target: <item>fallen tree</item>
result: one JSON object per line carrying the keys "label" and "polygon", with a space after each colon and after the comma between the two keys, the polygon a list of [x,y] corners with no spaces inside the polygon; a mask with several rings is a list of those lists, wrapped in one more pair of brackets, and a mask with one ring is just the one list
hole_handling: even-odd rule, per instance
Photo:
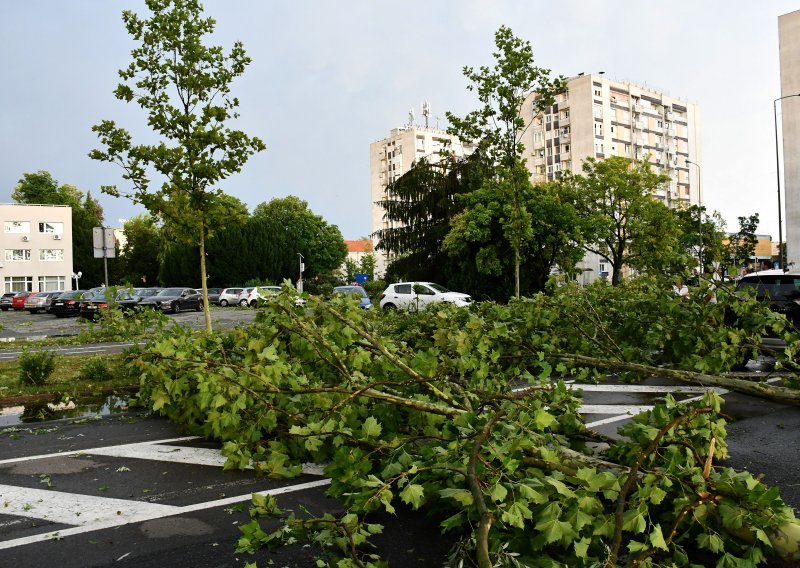
{"label": "fallen tree", "polygon": [[[770,554],[797,559],[798,519],[777,493],[749,473],[715,465],[727,455],[722,399],[710,391],[699,405],[679,405],[671,397],[622,427],[622,440],[602,439],[586,429],[579,413],[580,398],[557,377],[577,370],[587,376],[602,342],[559,338],[556,312],[541,298],[505,306],[487,305],[466,311],[447,307],[414,315],[367,313],[344,298],[325,303],[312,299],[301,309],[287,296],[270,302],[252,326],[219,336],[175,332],[152,342],[132,358],[142,377],[142,394],[153,408],[198,434],[221,440],[231,468],[251,464],[265,476],[298,476],[303,462],[325,463],[331,493],[348,507],[345,516],[282,514],[273,498],[254,498],[253,523],[243,527],[238,549],[246,552],[307,538],[320,548],[320,566],[383,566],[369,541],[382,528],[372,521],[375,512],[425,508],[456,541],[448,566],[638,566],[695,564],[725,566],[758,565]],[[573,367],[557,361],[565,344],[591,345]],[[615,329],[596,331],[614,342],[616,363],[637,351],[614,337]],[[279,515],[285,520],[282,529],[266,531],[258,520],[261,515]],[[521,381],[529,386],[522,392],[511,391]],[[653,366],[626,369],[644,374]]]}

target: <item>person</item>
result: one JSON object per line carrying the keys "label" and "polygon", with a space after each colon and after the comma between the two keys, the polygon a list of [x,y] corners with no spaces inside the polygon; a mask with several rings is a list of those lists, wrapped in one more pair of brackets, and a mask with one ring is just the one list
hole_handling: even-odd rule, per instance
{"label": "person", "polygon": [[682,278],[678,277],[675,282],[673,286],[673,291],[682,298],[689,298],[689,291],[687,286],[683,282]]}

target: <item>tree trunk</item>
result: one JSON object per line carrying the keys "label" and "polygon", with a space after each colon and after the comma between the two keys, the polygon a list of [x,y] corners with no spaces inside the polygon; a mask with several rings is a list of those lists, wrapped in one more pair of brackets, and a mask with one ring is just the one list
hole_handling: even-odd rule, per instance
{"label": "tree trunk", "polygon": [[200,256],[200,272],[202,287],[202,300],[205,325],[205,330],[210,333],[212,330],[212,326],[208,298],[205,245],[205,227],[204,222],[201,221],[200,238],[199,242]]}
{"label": "tree trunk", "polygon": [[517,245],[514,249],[515,255],[515,296],[518,300],[520,297],[520,259],[519,248]]}

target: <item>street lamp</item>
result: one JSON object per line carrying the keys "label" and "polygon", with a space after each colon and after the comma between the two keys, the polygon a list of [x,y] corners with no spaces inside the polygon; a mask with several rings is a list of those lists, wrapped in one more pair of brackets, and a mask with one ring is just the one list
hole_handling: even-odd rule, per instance
{"label": "street lamp", "polygon": [[698,175],[698,204],[699,208],[698,212],[699,222],[699,235],[698,258],[700,269],[700,275],[702,276],[703,272],[702,245],[702,234],[703,230],[702,213],[701,183],[701,169],[700,164],[687,159],[685,161],[686,165],[691,164],[697,167]]}
{"label": "street lamp", "polygon": [[79,290],[79,280],[82,276],[82,272],[78,272],[74,273],[73,272],[72,277],[75,281],[75,290]]}
{"label": "street lamp", "polygon": [[303,256],[301,253],[297,253],[299,257],[299,277],[298,282],[297,289],[299,293],[303,293],[303,275],[304,269]]}
{"label": "street lamp", "polygon": [[800,96],[800,93],[797,93],[777,98],[773,100],[775,140],[776,156],[777,195],[778,201],[778,219],[779,241],[778,245],[779,251],[779,261],[781,266],[785,271],[786,263],[785,247],[782,248],[782,210],[781,201],[780,178],[779,146],[778,139],[777,114],[777,102],[783,99]]}

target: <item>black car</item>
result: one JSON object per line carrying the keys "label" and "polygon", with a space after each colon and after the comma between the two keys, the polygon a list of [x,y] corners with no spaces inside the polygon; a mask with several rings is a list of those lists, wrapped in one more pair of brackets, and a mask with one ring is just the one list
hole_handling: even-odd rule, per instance
{"label": "black car", "polygon": [[78,316],[80,311],[80,302],[86,292],[83,290],[77,290],[75,291],[67,291],[51,299],[49,312],[59,318],[74,316]]}
{"label": "black car", "polygon": [[108,296],[109,292],[103,289],[87,294],[80,302],[79,316],[85,319],[94,320],[101,311],[110,309],[117,309],[126,312],[134,311],[139,305],[141,298],[132,294],[127,290],[122,290],[117,292],[110,299]]}
{"label": "black car", "polygon": [[195,288],[182,287],[164,288],[155,295],[142,299],[139,305],[142,309],[146,308],[159,309],[165,312],[173,313],[177,313],[184,310],[191,310],[202,311],[202,297]]}
{"label": "black car", "polygon": [[0,309],[3,311],[7,311],[12,308],[12,299],[18,292],[9,292],[3,294],[0,298]]}
{"label": "black car", "polygon": [[[764,302],[768,302],[770,310],[777,313],[783,314],[792,325],[800,329],[800,277],[800,272],[785,272],[781,270],[766,270],[749,274],[742,277],[737,284],[737,292],[748,292],[754,294],[757,300]],[[761,345],[771,350],[783,350],[786,346],[782,339],[775,337],[763,337]]]}

